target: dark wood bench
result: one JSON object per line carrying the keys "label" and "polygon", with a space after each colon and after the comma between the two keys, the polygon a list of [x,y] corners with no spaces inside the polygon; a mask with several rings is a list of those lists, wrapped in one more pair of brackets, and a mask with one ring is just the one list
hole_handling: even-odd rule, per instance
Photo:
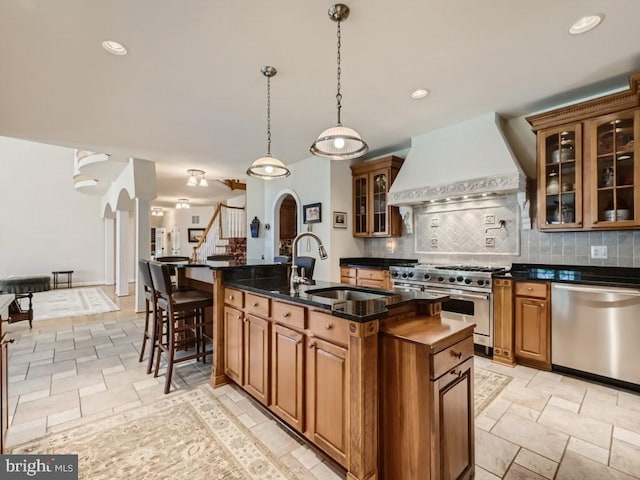
{"label": "dark wood bench", "polygon": [[0,279],[0,290],[9,293],[19,294],[33,292],[38,292],[50,290],[50,275],[29,275],[27,276],[13,276]]}
{"label": "dark wood bench", "polygon": [[[28,320],[29,322],[29,327],[32,328],[33,313],[32,304],[32,300],[33,294],[31,292],[23,294],[15,294],[15,298],[13,302],[9,305],[8,312],[9,312],[8,323],[13,323],[21,321]],[[24,299],[28,297],[28,309],[25,309],[20,300]]]}

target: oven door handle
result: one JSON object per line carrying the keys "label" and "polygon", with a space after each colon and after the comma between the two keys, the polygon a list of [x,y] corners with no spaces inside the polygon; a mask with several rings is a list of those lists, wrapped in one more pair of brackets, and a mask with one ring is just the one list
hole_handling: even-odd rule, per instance
{"label": "oven door handle", "polygon": [[426,289],[425,292],[437,294],[441,294],[448,295],[452,298],[456,297],[464,299],[465,298],[472,298],[486,300],[490,299],[490,294],[473,294],[469,293],[455,294],[454,293],[448,294],[446,290],[434,290]]}

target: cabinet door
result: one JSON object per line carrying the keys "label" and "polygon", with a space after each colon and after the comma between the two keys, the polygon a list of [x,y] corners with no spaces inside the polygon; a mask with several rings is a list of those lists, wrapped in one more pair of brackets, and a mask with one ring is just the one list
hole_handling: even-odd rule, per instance
{"label": "cabinet door", "polygon": [[269,400],[269,364],[270,322],[264,319],[248,314],[245,319],[244,340],[244,368],[245,389],[262,403],[268,406]]}
{"label": "cabinet door", "polygon": [[516,308],[515,323],[515,355],[519,360],[532,361],[536,364],[550,369],[549,318],[548,300],[540,299],[524,297],[516,297],[515,304]]}
{"label": "cabinet door", "polygon": [[369,236],[369,174],[361,174],[353,176],[353,216],[354,220],[353,229],[353,236],[360,237],[365,237]]}
{"label": "cabinet door", "polygon": [[434,408],[432,437],[434,441],[434,446],[431,467],[431,479],[449,479],[472,478],[474,470],[474,407],[473,384],[473,357],[453,368],[453,369],[432,383]]}
{"label": "cabinet door", "polygon": [[244,330],[243,313],[236,309],[229,306],[225,306],[224,313],[224,330],[225,360],[225,374],[231,379],[239,385],[243,385],[243,365],[244,361],[243,344],[243,334]]}
{"label": "cabinet door", "polygon": [[304,372],[303,357],[303,345],[304,335],[289,328],[276,324],[272,330],[272,353],[271,374],[272,380],[271,403],[270,408],[281,418],[301,433],[304,427],[303,404],[303,376]]}
{"label": "cabinet door", "polygon": [[513,324],[513,288],[512,281],[507,279],[497,279],[493,281],[494,325],[494,340],[493,361],[509,365],[514,365],[513,345],[514,341]]}
{"label": "cabinet door", "polygon": [[635,139],[640,135],[640,110],[630,110],[616,114],[600,117],[586,123],[588,139],[588,153],[589,217],[592,228],[614,228],[637,227],[640,223],[640,192],[634,188],[640,184],[640,173],[635,161],[637,150]]}
{"label": "cabinet door", "polygon": [[311,336],[308,340],[306,377],[307,381],[307,434],[311,440],[342,465],[346,465],[347,458],[348,404],[349,374],[348,370],[347,349]]}
{"label": "cabinet door", "polygon": [[539,229],[544,230],[561,230],[581,228],[582,224],[582,204],[583,200],[582,169],[583,162],[582,143],[582,125],[578,123],[538,132],[538,209]]}
{"label": "cabinet door", "polygon": [[370,201],[371,221],[370,234],[373,236],[380,236],[385,235],[389,232],[388,223],[387,194],[390,181],[390,169],[386,168],[370,172]]}

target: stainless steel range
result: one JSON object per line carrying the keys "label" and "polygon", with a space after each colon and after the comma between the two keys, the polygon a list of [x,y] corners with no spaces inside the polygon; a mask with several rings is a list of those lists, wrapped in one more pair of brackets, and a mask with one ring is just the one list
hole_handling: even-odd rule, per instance
{"label": "stainless steel range", "polygon": [[424,291],[449,295],[450,299],[442,304],[442,318],[462,321],[476,324],[474,335],[474,343],[485,346],[488,354],[488,348],[493,348],[493,310],[492,277],[493,273],[505,271],[505,267],[492,267],[457,265],[444,265],[416,264],[415,265],[391,266],[390,271],[394,288],[399,288]]}

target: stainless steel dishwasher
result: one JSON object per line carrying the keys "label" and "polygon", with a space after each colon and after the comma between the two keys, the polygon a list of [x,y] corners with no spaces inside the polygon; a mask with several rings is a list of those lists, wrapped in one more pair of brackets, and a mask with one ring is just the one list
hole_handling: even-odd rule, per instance
{"label": "stainless steel dishwasher", "polygon": [[640,384],[640,303],[640,289],[560,283],[552,283],[551,297],[552,309],[552,359],[552,365],[564,367],[635,384]]}

